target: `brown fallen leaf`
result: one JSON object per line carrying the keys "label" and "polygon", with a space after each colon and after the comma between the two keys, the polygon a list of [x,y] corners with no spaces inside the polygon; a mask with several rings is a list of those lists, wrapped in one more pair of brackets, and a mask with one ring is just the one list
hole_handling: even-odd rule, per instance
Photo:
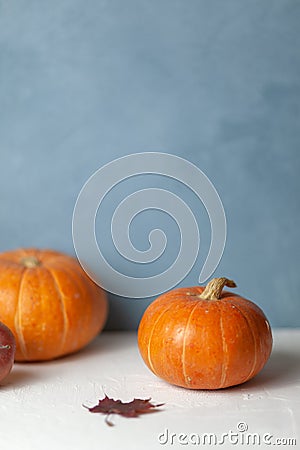
{"label": "brown fallen leaf", "polygon": [[93,413],[99,413],[106,414],[105,422],[110,426],[114,425],[108,418],[110,414],[118,414],[124,417],[137,417],[141,414],[153,411],[153,409],[161,406],[164,404],[159,404],[155,405],[150,402],[151,398],[147,399],[135,399],[129,402],[123,402],[120,400],[115,400],[106,396],[101,400],[99,400],[98,404],[90,408],[84,405],[83,406]]}

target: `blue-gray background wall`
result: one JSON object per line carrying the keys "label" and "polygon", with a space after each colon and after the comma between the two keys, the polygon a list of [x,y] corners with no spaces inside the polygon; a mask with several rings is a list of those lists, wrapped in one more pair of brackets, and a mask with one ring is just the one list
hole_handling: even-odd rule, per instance
{"label": "blue-gray background wall", "polygon": [[[96,169],[115,158],[136,152],[161,151],[181,156],[196,164],[213,182],[224,204],[228,223],[228,237],[224,255],[215,275],[227,275],[235,279],[241,293],[256,301],[265,311],[273,326],[300,326],[299,232],[300,72],[300,2],[296,0],[251,1],[229,0],[126,0],[1,0],[0,5],[0,206],[0,251],[23,246],[51,247],[74,254],[70,224],[74,203],[83,184]],[[111,296],[111,311],[107,328],[135,328],[144,309],[151,300],[125,300]],[[179,187],[173,186],[177,195],[182,195],[198,215],[203,244],[195,267],[181,285],[195,284],[208,248],[210,238],[208,221],[202,206],[198,206],[193,196]],[[132,237],[141,248],[146,245],[149,228],[157,227],[167,219],[155,214],[140,220]],[[116,199],[116,193],[99,215],[99,227],[108,224]],[[164,181],[137,179],[128,187],[128,193],[146,185],[163,185]],[[179,237],[170,223],[170,262]]]}

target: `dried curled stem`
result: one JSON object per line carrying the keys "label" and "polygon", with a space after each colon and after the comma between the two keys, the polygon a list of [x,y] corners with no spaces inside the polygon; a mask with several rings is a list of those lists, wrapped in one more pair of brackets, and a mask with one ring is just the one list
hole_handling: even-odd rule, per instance
{"label": "dried curled stem", "polygon": [[236,283],[232,280],[230,280],[224,277],[220,277],[222,278],[215,278],[210,281],[207,285],[202,293],[199,297],[202,299],[213,300],[217,300],[221,298],[222,292],[224,286],[232,287],[236,287]]}

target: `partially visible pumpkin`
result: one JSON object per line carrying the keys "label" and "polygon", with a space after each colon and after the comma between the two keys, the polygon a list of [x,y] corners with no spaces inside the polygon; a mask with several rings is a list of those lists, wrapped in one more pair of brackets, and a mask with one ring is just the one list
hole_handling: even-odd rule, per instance
{"label": "partially visible pumpkin", "polygon": [[182,288],[176,289],[160,296],[147,308],[141,320],[138,331],[138,343],[140,352],[145,363],[156,375],[172,384],[192,389],[219,389],[239,384],[251,379],[262,369],[270,355],[272,347],[272,336],[269,323],[261,309],[250,301],[230,292],[222,292],[223,286],[236,287],[234,282],[225,278],[215,278],[205,288],[201,287]]}
{"label": "partially visible pumpkin", "polygon": [[103,327],[107,316],[107,301],[105,292],[88,277],[76,259],[54,250],[22,249],[0,253],[0,320],[10,328],[16,339],[16,351],[15,360],[20,361],[32,361],[53,359],[79,350],[91,341],[100,331]]}

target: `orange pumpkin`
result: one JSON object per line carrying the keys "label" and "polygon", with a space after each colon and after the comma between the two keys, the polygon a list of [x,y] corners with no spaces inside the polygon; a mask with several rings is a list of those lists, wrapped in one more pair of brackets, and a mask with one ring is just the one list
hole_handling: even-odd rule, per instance
{"label": "orange pumpkin", "polygon": [[222,292],[223,286],[236,287],[235,283],[225,278],[215,278],[205,287],[180,288],[159,296],[146,310],[141,320],[138,331],[138,343],[140,352],[145,363],[156,375],[172,384],[191,389],[218,389],[240,384],[254,377],[264,366],[270,355],[272,347],[272,336],[269,323],[261,309],[252,302],[230,292]]}
{"label": "orange pumpkin", "polygon": [[20,361],[47,360],[77,351],[83,347],[95,337],[103,327],[107,316],[107,301],[105,292],[99,287],[87,276],[76,259],[53,250],[19,249],[0,254],[0,320],[10,328],[15,336],[17,345],[15,360]]}

